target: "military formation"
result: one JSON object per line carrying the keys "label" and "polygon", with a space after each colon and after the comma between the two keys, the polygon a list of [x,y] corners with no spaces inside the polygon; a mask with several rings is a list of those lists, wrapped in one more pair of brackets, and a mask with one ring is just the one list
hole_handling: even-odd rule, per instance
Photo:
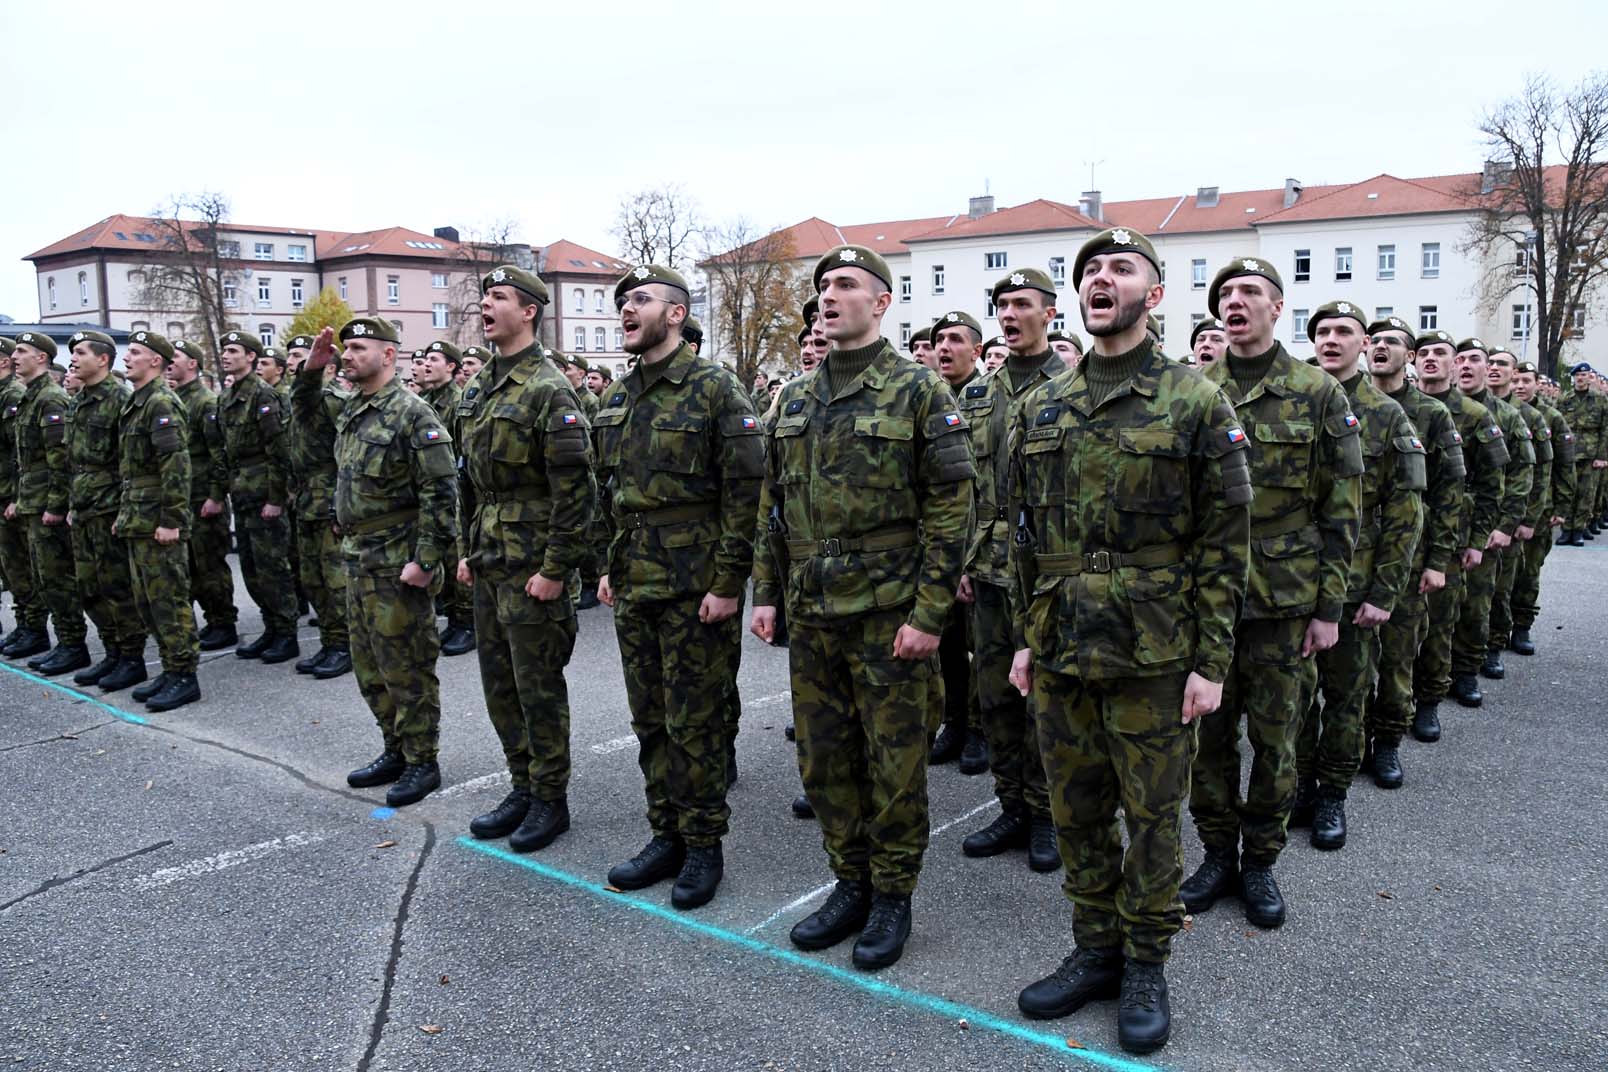
{"label": "military formation", "polygon": [[[661,265],[635,266],[614,288],[630,370],[620,379],[538,342],[551,294],[538,276],[506,264],[481,279],[482,349],[437,342],[405,354],[393,323],[365,316],[275,349],[243,330],[217,340],[225,392],[207,389],[200,348],[144,330],[131,336],[120,372],[111,338],[86,330],[70,339],[71,396],[49,375],[58,345],[36,332],[0,339],[0,568],[17,617],[0,655],[165,710],[200,700],[199,653],[227,648],[270,665],[298,658],[297,620],[311,608],[320,643],[294,670],[320,681],[352,674],[377,727],[379,754],[347,777],[405,807],[441,787],[439,657],[476,652],[487,715],[507,762],[511,791],[469,831],[533,853],[570,831],[570,711],[566,677],[581,609],[611,607],[643,780],[647,843],[606,875],[622,891],[668,882],[676,909],[706,905],[723,881],[741,702],[737,689],[745,600],[752,634],[788,649],[802,818],[818,821],[832,892],[789,935],[805,951],[852,941],[852,964],[873,971],[901,959],[929,838],[928,767],[991,773],[1000,813],[961,840],[963,854],[1059,873],[1072,909],[1072,954],[1018,994],[1023,1015],[1048,1020],[1115,998],[1121,1046],[1140,1054],[1165,1046],[1172,1028],[1165,965],[1186,915],[1237,897],[1253,925],[1278,928],[1289,911],[1275,875],[1292,828],[1331,852],[1347,844],[1346,795],[1360,774],[1386,790],[1405,785],[1402,740],[1438,741],[1442,700],[1479,707],[1507,652],[1532,656],[1546,554],[1596,538],[1608,514],[1608,399],[1603,378],[1582,363],[1561,387],[1501,347],[1367,316],[1344,299],[1321,305],[1306,326],[1315,354],[1300,361],[1275,340],[1284,282],[1267,260],[1237,257],[1218,270],[1184,361],[1160,350],[1161,261],[1144,234],[1113,227],[1080,248],[1071,274],[1085,339],[1056,328],[1062,295],[1047,271],[1016,269],[991,288],[999,336],[960,309],[911,334],[908,359],[882,337],[895,279],[883,257],[857,244],[833,248],[816,263],[798,337],[800,375],[744,383],[705,356],[685,277]],[[242,644],[227,553],[232,541],[264,632]],[[1205,859],[1184,876],[1185,811]],[[162,671],[148,681],[144,650],[155,637]]]}

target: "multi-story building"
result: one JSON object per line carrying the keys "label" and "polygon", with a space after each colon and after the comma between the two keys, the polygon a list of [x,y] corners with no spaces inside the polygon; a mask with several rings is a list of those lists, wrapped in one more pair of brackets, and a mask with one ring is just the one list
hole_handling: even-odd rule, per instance
{"label": "multi-story building", "polygon": [[615,284],[630,266],[618,259],[570,242],[561,240],[542,248],[537,263],[538,273],[550,289],[552,302],[547,311],[541,334],[544,344],[556,349],[584,355],[591,361],[601,358],[615,375],[623,374],[626,356],[623,349],[623,333],[613,301]]}

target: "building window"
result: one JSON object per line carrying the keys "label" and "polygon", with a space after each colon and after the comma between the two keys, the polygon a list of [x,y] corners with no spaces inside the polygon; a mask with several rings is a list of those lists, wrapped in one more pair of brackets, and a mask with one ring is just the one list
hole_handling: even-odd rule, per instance
{"label": "building window", "polygon": [[1293,337],[1294,342],[1303,342],[1308,341],[1307,330],[1311,310],[1303,308],[1294,310],[1292,319]]}
{"label": "building window", "polygon": [[448,304],[442,302],[432,303],[432,328],[443,329],[449,326]]}
{"label": "building window", "polygon": [[271,303],[271,277],[259,276],[257,280],[257,303],[259,307],[268,307]]}
{"label": "building window", "polygon": [[593,335],[594,349],[600,352],[607,350],[607,341],[606,328],[599,326],[594,329]]}
{"label": "building window", "polygon": [[912,332],[912,328],[910,322],[901,322],[899,325],[899,348],[908,350]]}
{"label": "building window", "polygon": [[1293,282],[1309,282],[1311,273],[1311,249],[1295,249],[1294,253]]}
{"label": "building window", "polygon": [[616,351],[623,351],[623,328],[617,327],[614,330],[614,344],[613,349]]}
{"label": "building window", "polygon": [[1583,339],[1586,335],[1586,309],[1582,306],[1576,306],[1571,309],[1570,326],[1570,339]]}
{"label": "building window", "polygon": [[219,256],[226,259],[239,259],[241,254],[240,242],[233,240],[228,240],[218,239],[216,245]]}
{"label": "building window", "polygon": [[934,265],[931,270],[931,280],[932,294],[937,295],[942,295],[945,290],[945,270],[943,265]]}
{"label": "building window", "polygon": [[293,307],[298,308],[302,307],[304,303],[304,289],[303,280],[299,279],[291,279],[290,286],[291,303]]}
{"label": "building window", "polygon": [[910,276],[899,276],[899,300],[902,304],[912,302],[913,292],[912,280]]}
{"label": "building window", "polygon": [[396,305],[400,304],[400,277],[392,274],[387,277],[387,302],[392,305]]}
{"label": "building window", "polygon": [[1352,277],[1352,270],[1353,252],[1351,247],[1338,247],[1335,251],[1335,281],[1350,281]]}
{"label": "building window", "polygon": [[1512,308],[1512,339],[1527,339],[1530,333],[1531,325],[1531,307],[1527,304],[1514,304]]}
{"label": "building window", "polygon": [[233,307],[238,304],[237,284],[233,281],[225,280],[222,285],[223,289],[223,302],[225,306]]}
{"label": "building window", "polygon": [[1526,243],[1517,247],[1513,271],[1515,277],[1528,276],[1532,272],[1534,247],[1530,242]]}
{"label": "building window", "polygon": [[1191,289],[1204,290],[1207,284],[1207,263],[1205,259],[1191,259]]}
{"label": "building window", "polygon": [[1004,270],[1007,266],[1007,253],[1003,251],[985,253],[985,270]]}
{"label": "building window", "polygon": [[271,323],[263,323],[258,326],[257,334],[265,347],[269,347],[274,344],[275,334],[275,326]]}
{"label": "building window", "polygon": [[1064,331],[1066,326],[1065,314],[1058,311],[1056,315],[1051,322],[1051,330],[1060,331]]}
{"label": "building window", "polygon": [[87,307],[89,304],[89,291],[86,272],[79,272],[77,275],[78,286],[80,295],[81,305]]}
{"label": "building window", "polygon": [[1432,305],[1419,306],[1419,330],[1425,332],[1438,330],[1438,306]]}
{"label": "building window", "polygon": [[254,244],[254,259],[261,260],[273,260],[274,254],[274,248],[272,243],[258,242]]}
{"label": "building window", "polygon": [[1383,320],[1393,315],[1393,307],[1389,306],[1380,306],[1375,308],[1374,317],[1375,320]]}
{"label": "building window", "polygon": [[578,326],[573,329],[574,347],[576,352],[584,352],[586,348],[586,331],[584,327]]}
{"label": "building window", "polygon": [[170,341],[175,341],[182,340],[185,332],[184,324],[178,322],[168,322],[165,330]]}
{"label": "building window", "polygon": [[1049,266],[1051,281],[1058,288],[1065,286],[1066,267],[1064,255],[1049,258]]}
{"label": "building window", "polygon": [[1200,314],[1196,313],[1190,315],[1190,322],[1191,332],[1200,323],[1205,320],[1205,314]]}
{"label": "building window", "polygon": [[1396,248],[1394,244],[1379,245],[1377,252],[1377,278],[1382,281],[1394,280],[1396,270]]}
{"label": "building window", "polygon": [[57,307],[57,302],[56,287],[54,277],[47,277],[46,284],[49,308],[53,310]]}
{"label": "building window", "polygon": [[[597,314],[605,314],[605,298],[603,289],[596,289],[593,294],[594,300],[594,312]],[[598,349],[604,349],[600,344]]]}
{"label": "building window", "polygon": [[984,310],[985,318],[990,318],[996,316],[996,308],[992,298],[992,290],[986,290],[983,292],[984,298]]}
{"label": "building window", "polygon": [[431,272],[431,285],[432,289],[446,289],[448,286],[447,274],[443,272]]}
{"label": "building window", "polygon": [[303,244],[292,244],[287,246],[287,257],[288,261],[303,262],[307,261],[307,247]]}
{"label": "building window", "polygon": [[339,297],[342,301],[346,301],[349,296],[347,277],[338,277],[338,289]]}

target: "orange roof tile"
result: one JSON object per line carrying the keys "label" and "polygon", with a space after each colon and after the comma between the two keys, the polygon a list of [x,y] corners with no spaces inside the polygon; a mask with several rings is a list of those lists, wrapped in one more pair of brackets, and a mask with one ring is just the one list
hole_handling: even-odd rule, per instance
{"label": "orange roof tile", "polygon": [[[27,255],[23,260],[35,260],[64,254],[94,250],[131,250],[149,251],[161,248],[166,240],[165,223],[154,218],[117,214],[108,217],[68,237]],[[320,233],[306,229],[239,224],[230,222],[225,228],[230,232],[277,234],[314,238]],[[180,221],[186,233],[194,232],[202,225],[196,221]]]}
{"label": "orange roof tile", "polygon": [[1069,205],[1045,199],[1039,199],[1010,207],[975,218],[960,217],[953,219],[950,224],[913,237],[909,241],[935,241],[956,238],[1017,234],[1078,229],[1101,230],[1105,225]]}
{"label": "orange roof tile", "polygon": [[1258,223],[1280,223],[1463,211],[1473,207],[1469,201],[1445,188],[1439,188],[1383,173],[1362,182],[1329,188],[1315,196],[1308,191],[1292,206],[1263,216]]}
{"label": "orange roof tile", "polygon": [[566,240],[559,240],[542,248],[538,262],[540,272],[545,273],[604,276],[613,279],[619,278],[631,266],[618,258],[588,248]]}
{"label": "orange roof tile", "polygon": [[376,230],[352,233],[330,232],[319,232],[317,254],[320,261],[347,259],[351,257],[383,255],[429,259],[445,259],[458,256],[460,243],[398,226]]}

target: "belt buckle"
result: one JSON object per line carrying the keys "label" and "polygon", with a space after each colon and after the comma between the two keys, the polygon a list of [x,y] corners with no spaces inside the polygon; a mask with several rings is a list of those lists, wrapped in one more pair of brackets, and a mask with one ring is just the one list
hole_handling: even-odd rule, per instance
{"label": "belt buckle", "polygon": [[1008,519],[1008,506],[1002,505],[997,507],[996,512],[996,520],[1004,520]]}
{"label": "belt buckle", "polygon": [[1084,564],[1087,571],[1098,573],[1108,573],[1112,571],[1111,555],[1107,550],[1084,554]]}
{"label": "belt buckle", "polygon": [[822,556],[827,557],[840,557],[842,554],[842,547],[840,538],[826,538],[821,541]]}

